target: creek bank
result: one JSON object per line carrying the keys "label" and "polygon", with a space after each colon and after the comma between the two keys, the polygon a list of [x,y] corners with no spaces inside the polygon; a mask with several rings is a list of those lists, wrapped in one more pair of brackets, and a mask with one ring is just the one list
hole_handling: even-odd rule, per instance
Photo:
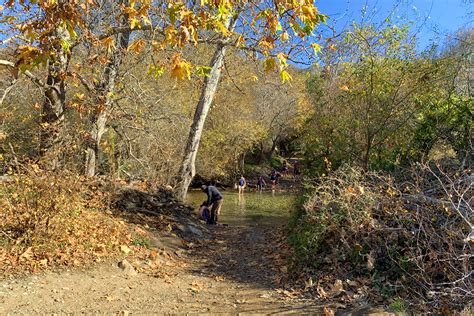
{"label": "creek bank", "polygon": [[171,190],[164,188],[159,188],[154,190],[144,191],[134,187],[124,187],[117,192],[112,203],[113,208],[117,211],[119,215],[127,218],[133,221],[134,214],[143,214],[148,215],[148,219],[155,223],[158,227],[164,225],[159,225],[160,221],[167,224],[167,230],[172,231],[180,237],[186,240],[190,240],[193,238],[210,238],[210,231],[203,221],[199,220],[195,209],[191,206],[180,202],[175,199]]}
{"label": "creek bank", "polygon": [[320,307],[301,298],[289,296],[279,285],[279,273],[286,270],[281,266],[284,262],[281,249],[284,235],[278,229],[237,226],[207,226],[196,219],[192,208],[176,201],[168,191],[162,189],[146,192],[135,187],[124,187],[119,190],[113,201],[114,208],[113,215],[127,224],[131,231],[130,243],[120,246],[120,253],[115,260],[83,265],[56,271],[49,271],[21,278],[11,278],[0,283],[0,314],[83,313],[118,313],[122,315],[133,313],[181,313],[185,312],[214,313],[270,313],[284,311],[321,311]]}
{"label": "creek bank", "polygon": [[112,214],[131,230],[129,242],[121,246],[115,259],[77,266],[55,271],[50,270],[22,278],[11,278],[0,282],[0,314],[89,313],[114,313],[122,315],[133,313],[282,313],[310,313],[321,314],[346,307],[324,300],[316,300],[290,286],[288,260],[292,256],[291,249],[287,244],[285,228],[276,226],[251,226],[247,225],[207,226],[196,219],[192,208],[176,201],[168,190],[161,189],[144,191],[136,186],[125,186],[120,189],[113,200],[114,210]]}

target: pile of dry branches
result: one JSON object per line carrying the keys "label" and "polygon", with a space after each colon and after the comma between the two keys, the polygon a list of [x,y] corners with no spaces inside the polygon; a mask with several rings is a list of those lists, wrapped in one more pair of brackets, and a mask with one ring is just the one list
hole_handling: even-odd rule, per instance
{"label": "pile of dry branches", "polygon": [[313,273],[320,278],[331,273],[337,278],[360,278],[372,285],[369,295],[378,300],[399,297],[419,307],[462,309],[473,301],[473,248],[474,244],[473,177],[471,170],[447,171],[436,165],[420,165],[396,180],[392,177],[371,173],[365,173],[358,169],[345,166],[314,185],[313,192],[304,205],[304,211],[295,222],[292,239],[299,260],[313,267]]}

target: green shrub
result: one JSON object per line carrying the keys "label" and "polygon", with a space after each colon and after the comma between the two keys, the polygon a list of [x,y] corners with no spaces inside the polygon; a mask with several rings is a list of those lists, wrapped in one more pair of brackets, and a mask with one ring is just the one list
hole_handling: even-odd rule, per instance
{"label": "green shrub", "polygon": [[150,240],[148,238],[141,236],[136,236],[133,241],[132,244],[136,246],[140,246],[148,248],[150,247]]}
{"label": "green shrub", "polygon": [[402,313],[406,312],[407,309],[405,303],[402,299],[395,299],[391,304],[390,302],[389,309],[391,310],[398,313]]}
{"label": "green shrub", "polygon": [[[360,225],[370,225],[371,212],[376,206],[376,195],[371,187],[365,180],[363,173],[360,169],[352,168],[345,166],[329,176],[325,177],[318,183],[313,184],[312,194],[305,200],[299,212],[295,212],[290,225],[292,232],[290,240],[300,261],[304,261],[313,265],[319,259],[318,253],[332,234],[352,234],[360,230]],[[351,257],[359,256],[358,250]]]}

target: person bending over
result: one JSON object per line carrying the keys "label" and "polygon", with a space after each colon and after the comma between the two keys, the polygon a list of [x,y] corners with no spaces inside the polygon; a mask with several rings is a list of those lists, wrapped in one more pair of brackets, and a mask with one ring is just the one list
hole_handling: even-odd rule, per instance
{"label": "person bending over", "polygon": [[207,201],[205,202],[208,207],[210,207],[210,219],[209,223],[214,225],[217,224],[221,209],[223,200],[223,196],[222,195],[216,187],[211,185],[210,186],[202,185],[201,190],[207,194]]}

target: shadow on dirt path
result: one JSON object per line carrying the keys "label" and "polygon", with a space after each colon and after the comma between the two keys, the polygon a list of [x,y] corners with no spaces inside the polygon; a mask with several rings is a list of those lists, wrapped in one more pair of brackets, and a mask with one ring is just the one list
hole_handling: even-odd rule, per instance
{"label": "shadow on dirt path", "polygon": [[194,272],[214,277],[230,279],[237,282],[250,284],[263,289],[276,289],[279,285],[281,276],[280,272],[286,270],[285,261],[285,251],[282,239],[281,230],[271,227],[245,226],[218,226],[212,228],[212,237],[208,240],[202,241],[190,252],[190,257],[195,261]]}

